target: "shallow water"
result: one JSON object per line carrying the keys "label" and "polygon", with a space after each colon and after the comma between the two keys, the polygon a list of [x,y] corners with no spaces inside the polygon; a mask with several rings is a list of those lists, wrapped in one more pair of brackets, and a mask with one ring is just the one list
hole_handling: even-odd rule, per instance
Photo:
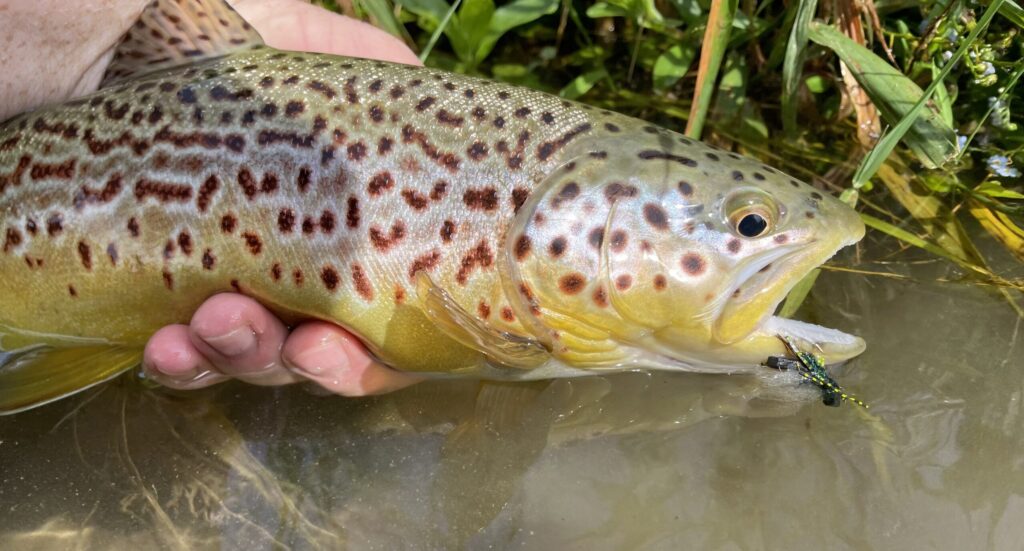
{"label": "shallow water", "polygon": [[894,254],[895,245],[872,235],[856,262],[849,252],[833,264],[905,275],[909,280],[825,271],[800,317],[864,336],[869,351],[838,373],[840,382],[870,403],[870,409],[824,407],[813,388],[796,385],[788,375],[767,371],[762,378],[667,374],[633,374],[528,385],[479,385],[469,382],[424,384],[390,396],[356,400],[316,396],[301,388],[264,389],[235,384],[193,393],[143,390],[130,376],[76,401],[66,401],[0,421],[0,549],[106,548],[385,549],[497,548],[570,549],[1020,549],[1024,531],[1024,424],[1021,413],[1024,361],[1020,321],[1002,298],[991,289],[959,281],[951,266],[908,251]]}

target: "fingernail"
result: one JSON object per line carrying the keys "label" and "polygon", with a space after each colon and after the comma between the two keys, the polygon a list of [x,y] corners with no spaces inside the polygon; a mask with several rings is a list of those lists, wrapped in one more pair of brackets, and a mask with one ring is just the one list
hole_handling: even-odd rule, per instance
{"label": "fingernail", "polygon": [[320,376],[326,373],[332,373],[332,375],[338,375],[349,368],[349,358],[340,345],[341,341],[331,338],[324,338],[317,344],[307,348],[296,354],[289,363],[292,368],[303,372],[309,375]]}
{"label": "fingernail", "polygon": [[243,326],[222,335],[216,336],[209,336],[199,335],[201,339],[223,355],[231,357],[239,355],[249,351],[255,348],[257,343],[255,332],[249,326]]}

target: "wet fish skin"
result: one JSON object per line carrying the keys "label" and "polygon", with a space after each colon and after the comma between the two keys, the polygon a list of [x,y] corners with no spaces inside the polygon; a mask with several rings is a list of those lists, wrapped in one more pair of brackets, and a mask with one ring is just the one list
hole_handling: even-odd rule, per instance
{"label": "wet fish skin", "polygon": [[[862,235],[864,227],[848,207],[761,163],[722,151],[639,120],[526,89],[425,68],[263,47],[119,82],[87,97],[17,117],[0,127],[0,274],[0,325],[20,339],[66,346],[84,342],[140,348],[159,326],[187,321],[201,302],[216,292],[235,291],[255,297],[289,320],[314,318],[333,321],[356,333],[381,360],[399,369],[444,375],[521,379],[640,367],[720,371],[752,369],[770,353],[783,353],[775,337],[749,337],[798,277]],[[488,349],[495,339],[510,339],[512,349],[528,340],[551,361],[523,366],[496,366]],[[770,232],[755,239],[738,235],[732,215],[753,205],[774,218]],[[441,291],[456,313],[424,308],[424,285]],[[770,257],[786,261],[754,273]]]}

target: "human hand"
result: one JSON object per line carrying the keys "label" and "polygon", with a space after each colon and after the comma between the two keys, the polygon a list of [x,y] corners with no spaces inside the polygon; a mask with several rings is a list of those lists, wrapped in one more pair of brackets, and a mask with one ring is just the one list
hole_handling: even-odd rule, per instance
{"label": "human hand", "polygon": [[[232,378],[260,385],[278,385],[307,380],[314,381],[331,392],[351,397],[390,392],[417,382],[419,377],[389,369],[373,360],[358,340],[337,325],[318,321],[303,323],[289,331],[282,321],[256,301],[240,294],[225,293],[210,298],[196,311],[189,325],[171,325],[158,330],[146,344],[143,365],[147,375],[163,385],[181,389],[201,388]],[[41,0],[37,3],[19,5],[9,20],[13,32],[0,35],[0,68],[10,77],[0,80],[0,118],[95,90],[117,42],[149,1],[143,0],[89,0],[80,14],[55,3],[61,0]],[[267,44],[276,48],[365,57],[418,65],[417,57],[400,41],[378,29],[298,0],[238,0],[231,2],[238,12],[258,30]],[[47,27],[36,32],[16,31],[21,20],[30,31],[32,24],[46,19]],[[46,35],[47,29],[61,29],[59,34]]]}

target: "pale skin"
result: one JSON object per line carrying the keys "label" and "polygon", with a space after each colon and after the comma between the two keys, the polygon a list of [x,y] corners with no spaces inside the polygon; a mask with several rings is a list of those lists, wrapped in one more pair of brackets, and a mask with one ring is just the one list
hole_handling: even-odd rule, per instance
{"label": "pale skin", "polygon": [[[390,369],[374,361],[355,337],[336,325],[316,320],[290,328],[258,302],[242,295],[226,293],[211,297],[195,313],[189,324],[165,326],[153,335],[145,348],[143,367],[151,378],[169,387],[181,389],[201,388],[233,378],[257,385],[280,385],[311,380],[333,393],[352,397],[390,392],[417,382],[417,377]],[[149,1],[145,0],[83,0],[72,4],[64,0],[0,0],[0,120],[25,111],[96,90],[117,42]],[[419,60],[401,41],[367,24],[332,13],[298,0],[234,0],[229,3],[258,30],[268,44],[281,49],[339,54],[419,65]]]}

